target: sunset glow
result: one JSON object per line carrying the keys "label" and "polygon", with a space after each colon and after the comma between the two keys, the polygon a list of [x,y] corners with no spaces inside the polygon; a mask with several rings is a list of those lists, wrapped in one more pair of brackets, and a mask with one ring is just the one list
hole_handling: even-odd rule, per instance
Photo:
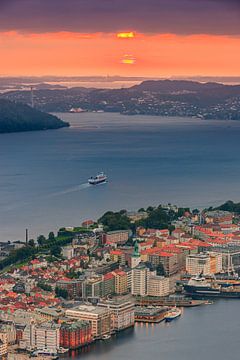
{"label": "sunset glow", "polygon": [[[7,75],[42,75],[46,74],[61,75],[103,75],[107,74],[155,76],[188,75],[238,75],[240,59],[240,37],[213,35],[188,35],[162,34],[137,36],[131,41],[125,41],[119,42],[117,37],[110,33],[91,33],[93,34],[70,32],[44,33],[40,34],[32,33],[25,34],[13,31],[0,33],[0,40],[1,54],[0,61],[1,73]],[[133,59],[125,58],[123,54],[131,54]],[[135,64],[130,67],[121,66],[125,64]]]}

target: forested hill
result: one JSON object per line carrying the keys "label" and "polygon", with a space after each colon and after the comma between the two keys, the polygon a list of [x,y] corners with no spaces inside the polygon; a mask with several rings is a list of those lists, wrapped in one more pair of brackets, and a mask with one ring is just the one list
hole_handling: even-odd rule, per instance
{"label": "forested hill", "polygon": [[59,119],[55,116],[42,112],[38,110],[34,109],[27,105],[10,101],[4,99],[0,99],[0,133],[5,133],[27,131],[43,130],[52,129],[56,129],[69,126],[69,124]]}

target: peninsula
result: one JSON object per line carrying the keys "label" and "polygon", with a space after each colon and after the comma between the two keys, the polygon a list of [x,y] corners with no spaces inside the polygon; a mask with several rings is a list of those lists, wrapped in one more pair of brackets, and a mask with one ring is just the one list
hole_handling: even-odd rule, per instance
{"label": "peninsula", "polygon": [[42,112],[31,107],[25,104],[15,102],[3,99],[0,99],[0,133],[6,133],[28,131],[43,130],[52,129],[56,129],[69,126],[69,124],[59,119],[55,116]]}

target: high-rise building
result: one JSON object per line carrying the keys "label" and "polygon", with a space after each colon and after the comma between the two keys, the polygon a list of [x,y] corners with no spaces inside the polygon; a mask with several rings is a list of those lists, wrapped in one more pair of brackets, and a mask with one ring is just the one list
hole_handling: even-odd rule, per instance
{"label": "high-rise building", "polygon": [[140,263],[138,266],[133,269],[132,270],[132,284],[131,291],[132,295],[136,295],[145,296],[147,295],[148,288],[147,286],[150,273],[150,271],[144,264]]}

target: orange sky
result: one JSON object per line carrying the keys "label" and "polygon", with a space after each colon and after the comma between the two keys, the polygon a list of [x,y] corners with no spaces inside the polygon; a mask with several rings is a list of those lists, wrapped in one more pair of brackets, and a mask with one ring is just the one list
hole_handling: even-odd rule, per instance
{"label": "orange sky", "polygon": [[240,37],[215,35],[190,35],[186,36],[169,34],[149,35],[136,34],[136,36],[120,37],[115,34],[98,33],[94,34],[85,34],[65,32],[38,34],[21,34],[14,32],[1,32],[0,37],[0,69],[1,75],[104,75],[147,76],[200,75],[214,76],[221,75],[240,75]]}

